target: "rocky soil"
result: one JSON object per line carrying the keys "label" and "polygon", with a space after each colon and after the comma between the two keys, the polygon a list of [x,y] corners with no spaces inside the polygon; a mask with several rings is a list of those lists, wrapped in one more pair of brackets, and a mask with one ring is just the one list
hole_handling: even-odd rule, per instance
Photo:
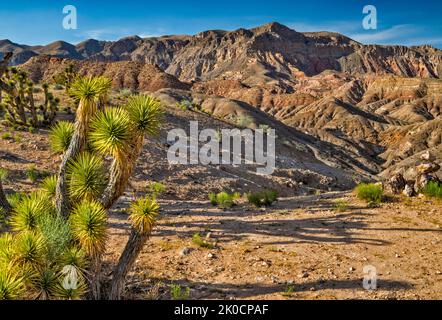
{"label": "rocky soil", "polygon": [[[152,237],[143,250],[129,279],[127,297],[133,299],[170,299],[170,284],[179,284],[184,288],[190,287],[190,299],[442,299],[442,279],[441,245],[442,237],[442,204],[419,199],[405,200],[399,198],[372,210],[348,193],[325,193],[321,195],[281,199],[273,208],[260,210],[245,205],[224,211],[213,207],[206,201],[162,201],[162,217]],[[109,262],[116,259],[129,232],[125,214],[117,209],[110,219],[112,248],[105,257]],[[372,291],[364,290],[363,283],[365,265],[375,267],[377,274],[377,289]],[[213,249],[202,248],[192,243],[192,235],[199,232],[204,239],[214,245]],[[336,201],[346,201],[348,208],[339,213],[336,209]]]}

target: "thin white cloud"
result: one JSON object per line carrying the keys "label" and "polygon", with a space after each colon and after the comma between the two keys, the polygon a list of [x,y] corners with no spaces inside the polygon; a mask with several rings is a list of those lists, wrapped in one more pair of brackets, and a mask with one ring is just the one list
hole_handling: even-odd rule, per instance
{"label": "thin white cloud", "polygon": [[378,31],[368,30],[364,32],[355,33],[349,35],[354,39],[360,42],[370,44],[382,44],[395,42],[395,41],[403,43],[403,41],[398,41],[408,37],[411,35],[415,35],[421,31],[419,27],[409,24],[404,24],[400,25],[396,25],[390,28],[384,30]]}
{"label": "thin white cloud", "polygon": [[361,23],[354,21],[329,21],[331,22],[313,24],[309,23],[300,22],[288,23],[287,26],[299,32],[315,32],[322,31],[335,32],[347,35],[356,31],[361,27]]}
{"label": "thin white cloud", "polygon": [[138,35],[142,38],[145,38],[158,36],[161,34],[154,32],[148,32],[144,31],[144,32],[138,30],[126,28],[105,28],[101,29],[92,29],[83,31],[78,37],[83,37],[90,38],[98,40],[115,40],[130,36]]}
{"label": "thin white cloud", "polygon": [[442,46],[442,37],[436,36],[434,37],[422,36],[429,33],[424,27],[411,24],[404,24],[396,25],[386,29],[380,30],[364,30],[360,21],[333,21],[328,22],[314,24],[301,22],[288,23],[287,26],[299,32],[315,32],[322,31],[337,32],[349,37],[363,44],[399,44],[407,46],[422,45]]}

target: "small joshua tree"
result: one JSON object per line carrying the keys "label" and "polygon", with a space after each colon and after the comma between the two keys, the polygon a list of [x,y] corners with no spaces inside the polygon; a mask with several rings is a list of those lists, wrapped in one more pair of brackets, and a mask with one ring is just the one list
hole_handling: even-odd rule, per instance
{"label": "small joshua tree", "polygon": [[65,87],[66,92],[69,92],[70,89],[72,84],[78,76],[74,64],[69,64],[62,73],[60,73],[54,76],[53,79],[56,84],[61,85]]}

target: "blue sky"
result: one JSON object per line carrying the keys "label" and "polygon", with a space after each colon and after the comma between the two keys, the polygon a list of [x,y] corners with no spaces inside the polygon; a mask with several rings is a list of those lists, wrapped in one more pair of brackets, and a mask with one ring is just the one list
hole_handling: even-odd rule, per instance
{"label": "blue sky", "polygon": [[[420,44],[429,44],[442,49],[442,24],[441,20],[442,4],[441,0],[399,1],[352,0],[348,1],[306,0],[302,1],[288,0],[218,0],[206,1],[180,0],[154,1],[132,0],[105,1],[65,0],[14,0],[10,1],[0,0],[0,39],[9,39],[15,42],[35,45],[49,43],[59,39],[75,43],[91,38],[103,40],[114,40],[127,36],[136,34],[143,37],[170,34],[193,34],[210,29],[222,29],[231,30],[241,27],[249,28],[273,21],[278,21],[298,31],[334,31],[342,33],[364,43],[415,45]],[[362,27],[363,14],[362,7],[370,4],[376,6],[378,17],[378,29],[366,31]],[[65,5],[74,5],[78,11],[78,30],[64,30],[62,26],[63,15],[62,10]]]}

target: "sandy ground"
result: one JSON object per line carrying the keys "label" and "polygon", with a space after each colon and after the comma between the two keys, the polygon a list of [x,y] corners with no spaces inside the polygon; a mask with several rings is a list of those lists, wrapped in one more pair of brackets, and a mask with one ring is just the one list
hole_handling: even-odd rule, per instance
{"label": "sandy ground", "polygon": [[[162,217],[151,239],[146,245],[136,264],[136,268],[128,280],[127,298],[135,299],[170,298],[169,289],[170,283],[190,288],[190,299],[442,299],[442,204],[420,199],[406,200],[394,199],[378,208],[368,208],[348,193],[327,193],[321,195],[282,199],[270,209],[255,209],[243,204],[230,210],[220,210],[205,202],[162,202]],[[125,213],[116,211],[110,217],[111,249],[105,258],[112,263],[123,248],[128,231]],[[364,266],[374,266],[377,273],[377,289],[369,292],[363,288]],[[192,235],[198,232],[214,245],[213,249],[201,248],[192,242]],[[335,202],[342,198],[350,204],[347,210],[339,213],[335,208]]]}

